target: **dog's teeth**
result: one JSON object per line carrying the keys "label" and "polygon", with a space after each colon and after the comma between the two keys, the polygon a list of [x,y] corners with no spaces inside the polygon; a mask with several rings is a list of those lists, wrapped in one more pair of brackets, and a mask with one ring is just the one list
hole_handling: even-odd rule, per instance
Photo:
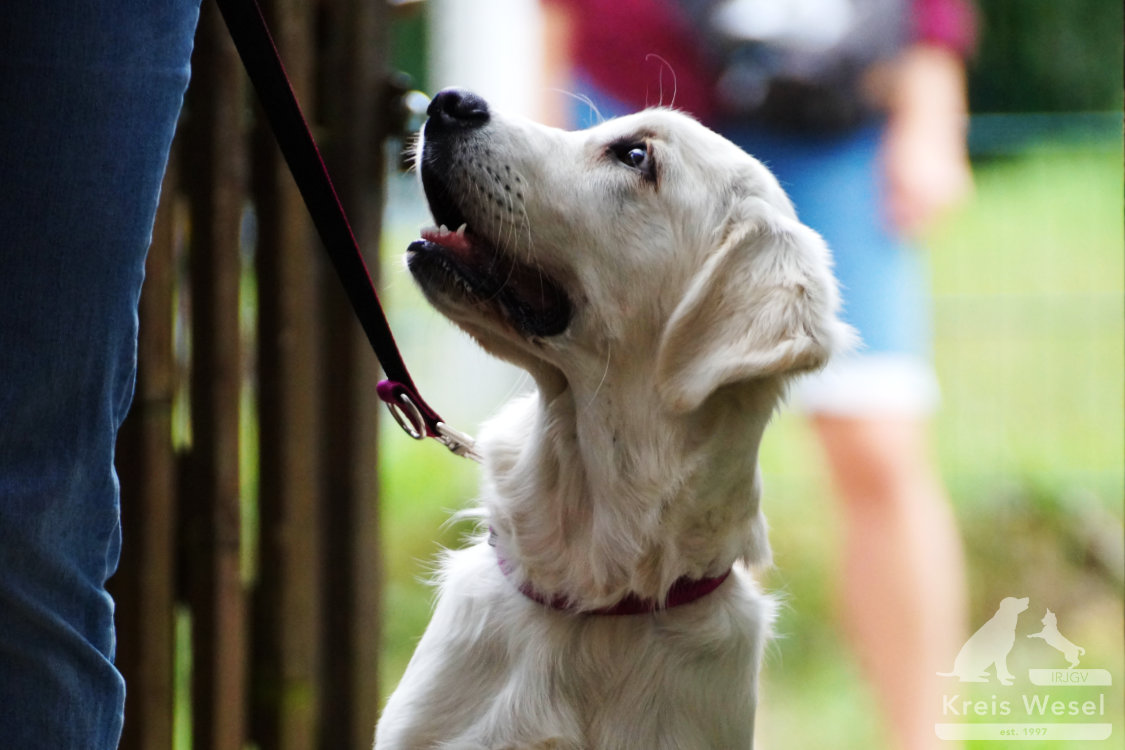
{"label": "dog's teeth", "polygon": [[463,237],[467,229],[467,223],[462,223],[456,231],[456,235]]}
{"label": "dog's teeth", "polygon": [[445,235],[450,233],[450,231],[446,225],[443,224],[439,226],[438,230],[440,234]]}

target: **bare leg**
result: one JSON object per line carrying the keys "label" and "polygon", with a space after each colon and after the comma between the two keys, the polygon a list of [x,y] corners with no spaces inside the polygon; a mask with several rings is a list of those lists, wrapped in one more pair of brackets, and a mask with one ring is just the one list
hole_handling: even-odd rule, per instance
{"label": "bare leg", "polygon": [[818,415],[813,420],[827,454],[845,520],[842,577],[839,588],[845,627],[884,710],[897,747],[906,750],[951,747],[935,738],[934,725],[940,715],[942,685],[935,673],[947,669],[961,642],[965,619],[964,569],[960,541],[945,491],[929,456],[926,420],[913,417],[883,416],[860,418]]}

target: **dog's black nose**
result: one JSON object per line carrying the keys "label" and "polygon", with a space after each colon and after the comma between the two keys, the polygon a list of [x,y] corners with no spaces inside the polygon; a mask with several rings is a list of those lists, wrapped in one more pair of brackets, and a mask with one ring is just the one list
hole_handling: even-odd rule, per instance
{"label": "dog's black nose", "polygon": [[487,102],[472,92],[456,88],[447,88],[435,95],[427,110],[431,126],[468,129],[484,126],[489,120],[490,114]]}

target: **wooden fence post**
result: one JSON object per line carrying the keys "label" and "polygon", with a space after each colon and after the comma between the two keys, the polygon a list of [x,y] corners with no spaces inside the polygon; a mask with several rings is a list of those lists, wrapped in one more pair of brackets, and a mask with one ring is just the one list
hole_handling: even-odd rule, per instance
{"label": "wooden fence post", "polygon": [[[329,271],[297,190],[249,92],[244,73],[215,5],[204,2],[193,57],[193,77],[163,194],[142,300],[138,390],[133,411],[119,441],[125,535],[122,565],[112,587],[119,604],[119,664],[129,688],[123,749],[164,750],[173,744],[175,711],[190,705],[192,747],[196,750],[319,750],[369,747],[377,714],[380,576],[376,495],[377,364],[334,275]],[[335,184],[372,270],[376,272],[383,190],[383,143],[388,131],[387,5],[379,0],[261,0],[287,69],[329,163]],[[191,698],[174,695],[176,606],[190,612]],[[184,435],[174,438],[174,402],[186,391],[190,419]],[[184,350],[175,347],[173,318],[183,312]],[[186,283],[176,269],[180,256],[187,258]],[[179,372],[187,377],[188,389],[178,388]]]}
{"label": "wooden fence post", "polygon": [[[255,159],[254,199],[258,228],[256,259],[258,284],[259,566],[253,603],[253,736],[262,748],[293,750],[316,747],[322,717],[323,652],[331,644],[322,644],[322,622],[328,601],[320,582],[322,492],[318,477],[322,448],[319,338],[322,334],[319,315],[320,248],[303,203],[263,115],[258,117],[252,146]],[[272,0],[262,5],[292,84],[307,113],[314,110],[315,8],[305,0]]]}
{"label": "wooden fence post", "polygon": [[[327,653],[322,748],[370,746],[378,710],[378,653],[380,638],[381,563],[378,544],[376,429],[380,406],[374,387],[381,375],[376,361],[334,277],[325,279],[325,443],[334,446],[325,454],[325,553],[322,581],[331,604],[327,610],[325,638],[332,647]],[[321,120],[326,124],[324,150],[336,187],[373,276],[378,280],[378,249],[384,193],[384,145],[388,132],[388,85],[389,14],[387,3],[361,0],[331,0],[324,4],[329,32],[321,70]]]}
{"label": "wooden fence post", "polygon": [[189,539],[183,563],[188,583],[187,596],[192,615],[192,705],[194,750],[240,750],[247,737],[246,704],[247,627],[246,598],[241,569],[242,543],[239,460],[242,371],[239,317],[241,271],[240,234],[245,203],[246,166],[244,149],[245,75],[214,3],[203,3],[193,62],[193,82],[188,94],[183,163],[190,204],[191,386],[190,390],[192,439],[181,501]]}

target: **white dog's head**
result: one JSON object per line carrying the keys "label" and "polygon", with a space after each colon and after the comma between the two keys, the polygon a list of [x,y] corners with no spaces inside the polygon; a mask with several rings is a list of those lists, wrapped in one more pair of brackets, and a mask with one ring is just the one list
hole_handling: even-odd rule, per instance
{"label": "white dog's head", "polygon": [[660,597],[680,575],[716,575],[738,559],[757,564],[769,559],[756,464],[758,442],[789,376],[818,367],[852,340],[852,330],[837,320],[838,294],[826,245],[799,221],[777,182],[759,162],[687,116],[662,108],[612,120],[586,131],[566,132],[496,113],[478,96],[450,89],[435,96],[417,150],[417,167],[438,228],[426,230],[408,253],[408,266],[433,304],[491,351],[529,370],[539,385],[539,396],[513,402],[480,434],[486,469],[484,499],[490,525],[513,572],[543,591],[598,605],[628,592]]}
{"label": "white dog's head", "polygon": [[768,170],[737,147],[685,115],[660,108],[613,120],[585,131],[568,132],[500,115],[474,94],[450,89],[435,96],[417,152],[417,166],[435,221],[446,228],[427,231],[410,247],[408,266],[433,304],[491,351],[528,369],[544,387],[581,386],[583,379],[603,379],[609,350],[648,370],[663,406],[676,413],[693,410],[719,388],[745,381],[815,369],[850,340],[850,331],[836,319],[838,296],[827,250],[820,237],[797,221],[792,206]]}

